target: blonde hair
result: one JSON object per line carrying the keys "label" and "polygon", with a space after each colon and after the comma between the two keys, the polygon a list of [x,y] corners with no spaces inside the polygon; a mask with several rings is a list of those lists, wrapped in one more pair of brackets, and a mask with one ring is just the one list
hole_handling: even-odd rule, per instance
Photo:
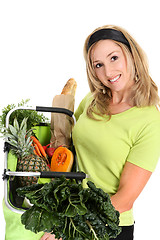
{"label": "blonde hair", "polygon": [[[95,29],[87,38],[85,42],[84,49],[84,56],[86,63],[86,67],[89,86],[94,98],[87,110],[87,114],[90,118],[95,119],[93,113],[100,115],[108,114],[110,117],[109,107],[110,101],[112,97],[111,90],[102,84],[100,80],[97,77],[95,73],[91,57],[92,50],[96,43],[94,43],[87,51],[88,42],[91,35],[95,32],[101,29],[114,29],[122,32],[128,41],[130,45],[131,51],[129,49],[125,44],[115,41],[121,48],[126,58],[127,62],[127,66],[129,69],[131,76],[135,83],[131,90],[131,100],[133,105],[138,107],[142,107],[154,105],[159,105],[158,88],[150,76],[149,73],[147,58],[143,50],[128,32],[123,29],[123,28],[111,25],[108,25]],[[105,91],[105,94],[102,93]]]}

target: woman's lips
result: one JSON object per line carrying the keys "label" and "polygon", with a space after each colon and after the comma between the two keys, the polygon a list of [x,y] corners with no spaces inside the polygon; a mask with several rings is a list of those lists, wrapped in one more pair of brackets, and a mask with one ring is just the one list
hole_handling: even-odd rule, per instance
{"label": "woman's lips", "polygon": [[110,83],[114,83],[118,81],[121,76],[121,74],[113,78],[108,80]]}

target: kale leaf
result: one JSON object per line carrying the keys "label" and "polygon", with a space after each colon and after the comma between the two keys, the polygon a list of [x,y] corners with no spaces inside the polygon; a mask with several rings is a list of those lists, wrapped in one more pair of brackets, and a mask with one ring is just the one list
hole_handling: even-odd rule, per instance
{"label": "kale leaf", "polygon": [[63,240],[109,240],[110,238],[114,238],[121,232],[121,228],[119,226],[119,212],[117,212],[111,203],[110,196],[101,189],[96,187],[92,181],[88,181],[88,188],[83,188],[82,184],[73,179],[67,179],[63,176],[60,178],[56,178],[49,183],[44,184],[37,184],[30,186],[17,189],[18,195],[29,199],[33,206],[22,214],[21,219],[22,224],[24,224],[26,229],[30,230],[36,233],[41,231],[48,232],[53,232],[58,240],[61,236]]}

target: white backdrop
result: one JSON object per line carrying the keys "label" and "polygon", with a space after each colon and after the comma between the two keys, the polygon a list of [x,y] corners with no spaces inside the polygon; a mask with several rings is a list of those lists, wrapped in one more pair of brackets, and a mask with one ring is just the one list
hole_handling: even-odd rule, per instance
{"label": "white backdrop", "polygon": [[[85,65],[83,57],[83,46],[85,39],[92,30],[102,25],[109,24],[113,24],[118,25],[128,30],[135,38],[146,52],[149,60],[151,76],[160,87],[159,65],[160,47],[158,40],[160,35],[159,30],[159,2],[156,0],[149,1],[141,0],[135,0],[131,1],[125,0],[117,0],[113,1],[101,0],[83,0],[79,1],[73,0],[57,0],[59,1],[49,0],[44,1],[38,0],[27,0],[13,1],[1,0],[0,5],[0,80],[1,84],[0,93],[0,111],[5,106],[12,103],[17,103],[24,99],[30,98],[30,105],[51,106],[52,100],[56,94],[60,94],[61,90],[68,79],[72,77],[76,79],[78,85],[76,95],[76,100],[75,107],[77,107],[80,101],[89,90],[85,70]],[[160,193],[160,163],[143,192],[135,204],[134,210],[136,223],[135,228],[135,240],[142,240],[159,239]],[[2,209],[0,204],[0,239],[4,239],[5,226]],[[0,175],[3,171],[3,143],[0,139]],[[0,178],[0,200],[2,203],[3,193],[3,182]]]}

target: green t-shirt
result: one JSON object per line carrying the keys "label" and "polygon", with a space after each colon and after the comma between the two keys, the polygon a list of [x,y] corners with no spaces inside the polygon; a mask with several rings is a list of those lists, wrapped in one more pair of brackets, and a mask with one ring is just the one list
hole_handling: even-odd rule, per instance
{"label": "green t-shirt", "polygon": [[[97,115],[96,117],[103,121],[98,121],[88,118],[86,114],[86,110],[92,99],[92,95],[88,94],[81,102],[75,114],[77,120],[72,135],[77,157],[79,169],[90,175],[90,180],[94,182],[96,186],[101,188],[111,196],[115,194],[118,188],[121,174],[126,161],[130,162],[140,167],[153,172],[155,168],[160,155],[160,112],[153,106],[140,108],[134,107],[121,113],[113,115],[109,121],[107,115],[102,117]],[[120,225],[123,226],[132,225],[134,222],[133,213],[132,209],[125,212],[120,215]],[[87,178],[84,181],[84,187],[86,185]]]}

